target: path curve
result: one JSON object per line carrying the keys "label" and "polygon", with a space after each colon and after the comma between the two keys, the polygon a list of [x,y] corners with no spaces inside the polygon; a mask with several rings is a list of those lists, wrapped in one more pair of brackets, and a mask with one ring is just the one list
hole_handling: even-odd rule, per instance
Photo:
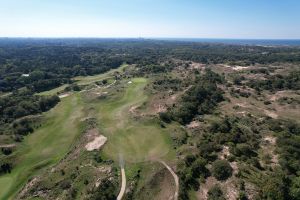
{"label": "path curve", "polygon": [[165,166],[169,171],[172,175],[174,179],[176,188],[175,191],[173,198],[174,200],[178,200],[179,186],[179,179],[175,172],[173,171],[171,167],[167,165],[164,161],[158,161]]}
{"label": "path curve", "polygon": [[121,189],[117,197],[117,200],[121,200],[125,193],[126,185],[126,177],[125,172],[124,165],[121,165],[121,176],[122,178]]}

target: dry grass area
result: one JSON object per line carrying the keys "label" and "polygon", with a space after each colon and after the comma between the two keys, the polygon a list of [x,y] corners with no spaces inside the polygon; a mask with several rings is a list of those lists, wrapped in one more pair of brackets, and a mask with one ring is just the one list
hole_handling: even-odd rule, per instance
{"label": "dry grass area", "polygon": [[[299,104],[289,104],[285,103],[285,104],[279,102],[278,99],[284,97],[298,99],[300,96],[296,92],[292,93],[289,91],[281,91],[273,95],[267,92],[260,95],[257,95],[251,92],[251,96],[247,98],[245,97],[235,97],[230,95],[227,89],[225,96],[229,101],[221,103],[220,111],[222,109],[222,113],[227,115],[236,114],[242,116],[249,114],[259,119],[262,117],[270,117],[276,119],[300,119],[300,114],[299,110],[300,108]],[[265,105],[265,101],[269,101],[271,102]]]}
{"label": "dry grass area", "polygon": [[161,167],[157,169],[155,166],[150,172],[147,172],[141,177],[144,183],[143,184],[142,188],[138,189],[136,196],[137,199],[146,200],[173,200],[174,193],[175,189],[175,185],[174,180],[171,174],[167,169],[160,166]]}
{"label": "dry grass area", "polygon": [[218,185],[219,185],[224,193],[225,198],[229,200],[236,200],[239,194],[238,185],[238,179],[234,178],[235,177],[230,178],[227,180],[222,182],[217,180],[213,177],[208,177],[205,182],[201,184],[200,190],[196,192],[196,194],[197,200],[207,200],[208,198],[208,192],[213,186]]}

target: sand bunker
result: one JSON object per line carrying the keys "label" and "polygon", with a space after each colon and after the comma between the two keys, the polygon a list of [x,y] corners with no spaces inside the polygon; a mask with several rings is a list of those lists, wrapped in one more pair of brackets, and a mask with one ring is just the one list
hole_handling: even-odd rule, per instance
{"label": "sand bunker", "polygon": [[105,136],[101,135],[97,137],[92,141],[87,144],[86,145],[85,147],[87,151],[91,151],[100,149],[105,143],[106,143],[107,139]]}
{"label": "sand bunker", "polygon": [[59,95],[59,97],[60,99],[70,96],[70,93],[66,93]]}

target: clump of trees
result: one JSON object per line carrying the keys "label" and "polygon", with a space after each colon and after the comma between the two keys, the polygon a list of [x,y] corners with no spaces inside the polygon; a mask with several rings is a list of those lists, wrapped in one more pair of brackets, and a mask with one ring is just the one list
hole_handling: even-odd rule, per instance
{"label": "clump of trees", "polygon": [[116,184],[111,181],[107,179],[104,179],[101,183],[99,187],[94,189],[91,199],[96,200],[115,200],[117,197],[116,192],[117,194],[117,188]]}
{"label": "clump of trees", "polygon": [[299,90],[300,88],[300,71],[294,71],[292,72],[291,72],[287,75],[275,74],[277,75],[268,76],[266,80],[250,80],[247,84],[248,86],[253,88],[257,90],[257,91],[264,90],[269,90],[274,91],[287,89],[294,90]]}
{"label": "clump of trees", "polygon": [[182,124],[186,124],[192,121],[195,116],[198,115],[208,114],[212,112],[219,102],[224,100],[221,90],[217,87],[217,83],[221,83],[224,81],[222,77],[208,69],[204,74],[196,77],[195,83],[183,96],[178,106],[170,110],[165,114],[161,114],[161,119],[167,122],[171,120],[175,120]]}
{"label": "clump of trees", "polygon": [[38,96],[33,94],[33,91],[24,89],[26,90],[21,90],[14,93],[5,97],[0,98],[0,125],[1,129],[0,129],[2,133],[11,134],[15,136],[15,141],[21,141],[22,137],[23,136],[33,132],[32,119],[25,116],[34,115],[47,111],[55,106],[60,100],[57,95],[51,96]]}
{"label": "clump of trees", "polygon": [[16,119],[26,116],[36,114],[47,111],[48,110],[55,106],[60,100],[58,96],[57,95],[51,96],[40,96],[34,95],[33,91],[29,90],[23,90],[25,91],[20,91],[16,92],[11,95],[1,98],[0,99],[0,122],[5,123],[10,123]]}
{"label": "clump of trees", "polygon": [[216,179],[221,180],[225,180],[229,178],[232,174],[232,172],[233,170],[228,161],[224,160],[218,160],[214,162],[212,166],[212,174]]}
{"label": "clump of trees", "polygon": [[206,166],[209,162],[207,160],[200,156],[194,155],[187,155],[185,159],[184,158],[184,162],[179,164],[177,174],[179,175],[180,181],[180,188],[179,195],[181,199],[188,199],[188,191],[191,189],[197,190],[198,189],[200,184],[198,181],[199,178],[204,179],[210,175],[210,173]]}

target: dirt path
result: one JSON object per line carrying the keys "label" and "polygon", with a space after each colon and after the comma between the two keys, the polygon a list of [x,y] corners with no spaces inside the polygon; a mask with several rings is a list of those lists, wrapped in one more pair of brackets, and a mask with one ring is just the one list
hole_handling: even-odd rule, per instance
{"label": "dirt path", "polygon": [[125,194],[126,184],[126,177],[125,172],[124,165],[121,165],[121,175],[122,179],[121,188],[119,193],[117,197],[117,200],[121,200],[124,194]]}
{"label": "dirt path", "polygon": [[179,184],[179,179],[175,172],[173,171],[171,167],[167,165],[164,161],[158,161],[165,166],[169,171],[172,175],[174,179],[176,188],[175,191],[173,198],[173,200],[178,200]]}

